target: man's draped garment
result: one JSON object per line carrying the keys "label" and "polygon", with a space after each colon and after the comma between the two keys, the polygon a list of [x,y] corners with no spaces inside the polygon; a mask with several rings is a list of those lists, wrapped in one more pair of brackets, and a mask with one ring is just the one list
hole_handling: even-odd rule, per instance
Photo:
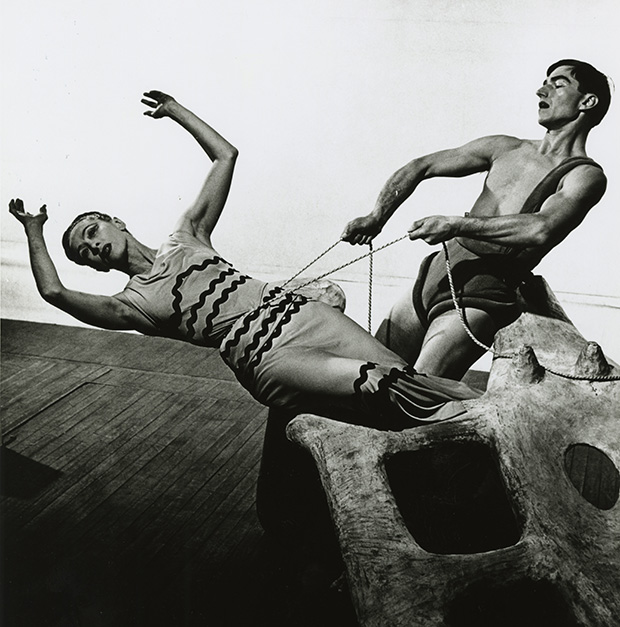
{"label": "man's draped garment", "polygon": [[320,300],[324,292],[312,286],[286,292],[275,284],[259,281],[237,271],[212,248],[188,233],[176,231],[158,250],[152,269],[147,273],[132,277],[123,291],[115,296],[140,313],[151,333],[179,339],[199,345],[219,348],[222,357],[241,383],[257,400],[266,405],[311,412],[325,403],[376,411],[386,404],[419,419],[433,419],[432,415],[449,401],[477,397],[478,393],[464,384],[418,373],[339,310]]}
{"label": "man's draped garment", "polygon": [[[447,242],[447,246],[457,298],[462,308],[476,308],[487,312],[494,320],[498,328],[505,326],[516,320],[522,312],[518,301],[516,289],[531,276],[531,271],[540,260],[534,250],[514,248],[467,238],[456,238]],[[438,316],[454,308],[447,274],[444,254],[439,250],[423,260],[412,294],[414,308],[422,324],[426,326]],[[546,199],[556,191],[562,178],[575,167],[586,164],[601,168],[595,161],[584,157],[574,157],[565,160],[546,175],[529,196],[521,209],[521,214],[538,212]]]}

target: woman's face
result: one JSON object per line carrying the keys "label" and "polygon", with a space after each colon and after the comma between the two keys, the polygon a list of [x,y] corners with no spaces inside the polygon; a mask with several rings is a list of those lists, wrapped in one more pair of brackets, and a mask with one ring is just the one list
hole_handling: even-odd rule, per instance
{"label": "woman's face", "polygon": [[85,218],[76,224],[70,235],[69,244],[80,265],[87,265],[95,270],[107,272],[111,269],[123,270],[127,262],[127,233],[123,222],[115,218],[108,220],[92,216]]}

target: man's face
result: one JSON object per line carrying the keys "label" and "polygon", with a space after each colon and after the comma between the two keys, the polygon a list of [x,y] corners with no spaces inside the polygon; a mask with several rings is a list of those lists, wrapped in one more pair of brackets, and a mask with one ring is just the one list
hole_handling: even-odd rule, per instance
{"label": "man's face", "polygon": [[125,267],[127,259],[127,233],[122,222],[116,219],[110,221],[92,216],[85,218],[76,224],[72,230],[69,239],[70,248],[81,261],[81,263],[99,271],[108,271],[113,268],[121,270]]}
{"label": "man's face", "polygon": [[542,86],[536,92],[539,98],[538,122],[544,127],[550,130],[560,128],[578,117],[581,110],[580,106],[586,99],[586,95],[579,92],[579,84],[572,74],[570,66],[560,66],[554,70],[544,81]]}

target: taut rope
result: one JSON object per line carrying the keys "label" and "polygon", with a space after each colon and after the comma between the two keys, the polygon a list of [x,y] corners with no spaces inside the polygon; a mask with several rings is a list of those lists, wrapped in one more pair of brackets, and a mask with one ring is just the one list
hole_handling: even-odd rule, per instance
{"label": "taut rope", "polygon": [[[293,289],[300,289],[307,286],[355,263],[369,256],[368,328],[369,333],[371,332],[372,312],[373,266],[373,254],[408,238],[408,233],[373,250],[372,242],[369,246],[369,252],[359,256],[298,286]],[[460,321],[469,338],[482,349],[493,354],[497,358],[513,358],[512,354],[503,354],[495,350],[492,346],[488,346],[476,338],[468,325],[457,297],[453,279],[452,270],[446,243],[442,241],[447,273],[453,305],[459,316]],[[620,381],[620,375],[605,375],[595,376],[577,375],[558,371],[540,363],[542,368],[548,372],[557,376],[573,380],[596,381]],[[343,240],[339,239],[284,283],[280,287],[284,288],[311,266],[333,249]],[[271,301],[279,297],[274,296],[262,305],[266,305]]]}
{"label": "taut rope", "polygon": [[[339,244],[343,240],[338,240],[335,242],[323,252],[305,266],[285,282],[281,287],[283,289],[306,270],[329,252]],[[322,277],[318,277],[307,283],[297,288],[303,287],[314,281],[318,280]]]}
{"label": "taut rope", "polygon": [[[376,249],[373,250],[371,245],[369,252],[359,256],[333,269],[313,278],[302,284],[295,286],[295,289],[300,289],[309,285],[314,282],[322,279],[330,275],[380,251],[398,242],[408,238],[408,234],[407,234],[389,242]],[[320,254],[281,286],[283,288],[296,278],[303,272],[330,251],[343,240],[341,239],[330,246],[327,250]]]}

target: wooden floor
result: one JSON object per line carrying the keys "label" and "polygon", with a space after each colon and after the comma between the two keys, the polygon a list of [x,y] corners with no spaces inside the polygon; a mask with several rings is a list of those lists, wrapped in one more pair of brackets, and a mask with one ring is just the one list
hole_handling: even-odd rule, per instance
{"label": "wooden floor", "polygon": [[329,587],[335,574],[304,547],[282,546],[264,534],[255,512],[255,489],[263,442],[266,411],[238,385],[215,351],[160,338],[53,325],[2,320],[2,565],[5,627],[82,626],[87,627],[146,626],[355,625],[347,593]]}

